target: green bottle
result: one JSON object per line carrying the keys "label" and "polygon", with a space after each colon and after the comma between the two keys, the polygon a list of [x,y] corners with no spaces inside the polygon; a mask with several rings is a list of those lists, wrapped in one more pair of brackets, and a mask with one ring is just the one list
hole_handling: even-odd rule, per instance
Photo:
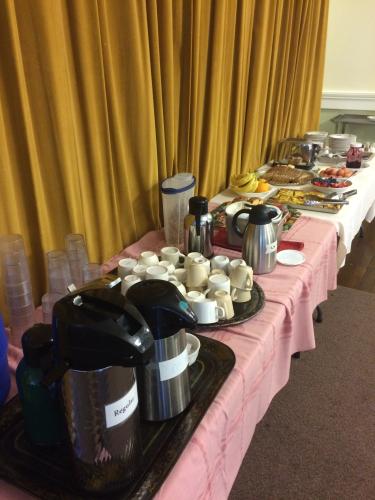
{"label": "green bottle", "polygon": [[51,368],[53,356],[52,351],[53,342],[51,325],[37,324],[24,333],[22,339],[22,345],[24,357],[19,364],[16,371],[16,380],[23,413],[26,432],[32,443],[41,446],[53,446],[61,443],[64,437],[64,420],[56,384],[46,387],[43,383],[43,379],[47,371]]}

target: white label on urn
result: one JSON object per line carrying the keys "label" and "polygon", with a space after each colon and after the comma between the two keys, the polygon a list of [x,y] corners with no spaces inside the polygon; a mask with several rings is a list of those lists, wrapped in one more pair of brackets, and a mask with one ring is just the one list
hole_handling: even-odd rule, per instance
{"label": "white label on urn", "polygon": [[135,381],[132,388],[120,399],[112,403],[105,406],[106,427],[109,428],[124,422],[133,414],[136,409],[138,405],[138,400],[137,385]]}
{"label": "white label on urn", "polygon": [[274,242],[266,245],[266,252],[264,253],[269,254],[273,252],[276,251],[277,247],[277,241]]}
{"label": "white label on urn", "polygon": [[160,381],[165,381],[173,378],[179,375],[187,368],[188,364],[188,357],[187,346],[179,355],[175,357],[168,360],[159,362]]}

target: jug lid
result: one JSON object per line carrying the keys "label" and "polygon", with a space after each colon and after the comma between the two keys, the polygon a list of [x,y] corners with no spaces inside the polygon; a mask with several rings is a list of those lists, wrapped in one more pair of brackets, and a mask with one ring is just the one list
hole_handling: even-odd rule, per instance
{"label": "jug lid", "polygon": [[193,215],[203,215],[208,213],[208,200],[206,197],[200,196],[194,196],[189,199],[189,213]]}
{"label": "jug lid", "polygon": [[253,207],[249,213],[249,223],[257,225],[263,225],[271,223],[273,218],[277,216],[276,210],[264,205],[257,205]]}
{"label": "jug lid", "polygon": [[37,368],[45,368],[52,363],[52,348],[53,342],[51,325],[43,324],[36,324],[30,328],[23,334],[21,342],[25,361],[29,366]]}
{"label": "jug lid", "polygon": [[189,190],[195,186],[195,177],[190,173],[180,173],[168,178],[164,179],[161,184],[161,193],[170,195],[182,193]]}

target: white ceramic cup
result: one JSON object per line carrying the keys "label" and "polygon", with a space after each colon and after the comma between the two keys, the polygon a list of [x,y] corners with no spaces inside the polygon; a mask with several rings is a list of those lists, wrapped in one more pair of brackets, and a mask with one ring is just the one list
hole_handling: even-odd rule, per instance
{"label": "white ceramic cup", "polygon": [[187,344],[188,350],[188,362],[190,367],[196,360],[197,359],[201,344],[199,339],[196,336],[189,333],[186,333]]}
{"label": "white ceramic cup", "polygon": [[226,319],[231,319],[234,315],[234,311],[232,299],[231,294],[224,290],[217,290],[214,295],[214,298],[217,302],[219,307],[220,306],[224,308],[225,314]]}
{"label": "white ceramic cup", "polygon": [[224,270],[222,271],[227,272],[229,263],[230,262],[228,257],[223,255],[217,255],[211,259],[211,268],[212,270],[217,269]]}
{"label": "white ceramic cup", "polygon": [[137,259],[131,258],[123,258],[125,259],[121,259],[118,263],[118,274],[122,279],[126,276],[132,274],[133,269],[138,263]]}
{"label": "white ceramic cup", "polygon": [[244,259],[235,259],[231,260],[228,266],[228,274],[230,274],[231,270],[232,270],[236,267],[240,265],[246,265],[246,263]]}
{"label": "white ceramic cup", "polygon": [[168,270],[165,266],[159,265],[151,265],[153,266],[148,266],[146,270],[146,280],[153,279],[157,279],[162,280],[169,281],[169,275]]}
{"label": "white ceramic cup", "polygon": [[206,258],[203,256],[199,257],[197,257],[193,259],[193,261],[190,265],[200,264],[205,266],[207,272],[207,276],[210,272],[211,268],[210,261]]}
{"label": "white ceramic cup", "polygon": [[205,299],[202,301],[191,301],[190,306],[197,316],[199,324],[209,324],[218,322],[220,320],[225,319],[225,312],[223,308],[217,305],[217,301],[212,299]]}
{"label": "white ceramic cup", "polygon": [[233,302],[240,303],[247,302],[251,300],[251,290],[249,289],[243,289],[235,287],[232,287],[231,293],[231,297]]}
{"label": "white ceramic cup", "polygon": [[209,276],[218,275],[226,275],[226,272],[222,269],[212,269]]}
{"label": "white ceramic cup", "polygon": [[201,302],[205,300],[206,298],[204,294],[198,291],[190,291],[186,293],[186,298],[189,303],[194,302]]}
{"label": "white ceramic cup", "polygon": [[171,283],[176,286],[176,287],[183,296],[185,296],[187,292],[186,293],[186,289],[184,285],[178,281],[172,280],[170,280]]}
{"label": "white ceramic cup", "polygon": [[186,269],[190,266],[194,259],[199,257],[203,257],[203,255],[199,252],[190,252],[186,257],[184,262],[184,266]]}
{"label": "white ceramic cup", "polygon": [[241,264],[230,271],[229,277],[232,287],[244,289],[251,289],[253,280],[252,279],[252,268],[246,265]]}
{"label": "white ceramic cup", "polygon": [[197,263],[194,261],[187,269],[187,276],[186,283],[188,287],[205,287],[207,284],[208,274],[206,266],[204,263]]}
{"label": "white ceramic cup", "polygon": [[158,265],[159,261],[159,259],[156,253],[152,251],[142,251],[139,257],[139,264],[141,264],[147,266]]}
{"label": "white ceramic cup", "polygon": [[161,250],[161,258],[163,261],[167,261],[174,265],[175,266],[180,263],[180,258],[184,256],[177,247],[167,246],[169,247],[163,247]]}
{"label": "white ceramic cup", "polygon": [[164,260],[159,262],[159,265],[166,267],[168,269],[168,273],[170,274],[174,274],[175,270],[175,265],[169,261]]}
{"label": "white ceramic cup", "polygon": [[187,272],[186,269],[182,268],[180,268],[175,270],[174,274],[178,280],[179,281],[184,284],[186,283],[187,276]]}
{"label": "white ceramic cup", "polygon": [[146,266],[142,264],[138,264],[133,268],[132,273],[133,274],[137,276],[142,280],[145,279],[147,266]]}
{"label": "white ceramic cup", "polygon": [[228,293],[230,293],[231,287],[231,282],[228,276],[221,274],[215,274],[210,276],[209,275],[207,287],[208,285],[208,297],[213,298],[214,298],[214,295],[217,290],[223,290],[227,292]]}
{"label": "white ceramic cup", "polygon": [[121,294],[125,296],[130,287],[136,283],[142,281],[138,276],[132,275],[128,275],[124,277],[121,283]]}

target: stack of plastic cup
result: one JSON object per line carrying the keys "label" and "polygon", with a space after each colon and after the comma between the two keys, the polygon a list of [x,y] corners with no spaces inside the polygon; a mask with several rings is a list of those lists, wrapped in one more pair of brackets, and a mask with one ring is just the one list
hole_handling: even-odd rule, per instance
{"label": "stack of plastic cup", "polygon": [[77,288],[81,287],[84,282],[83,273],[83,269],[87,266],[88,262],[88,258],[86,246],[83,235],[81,234],[68,234],[65,238],[65,244],[69,262],[72,277],[72,281]]}
{"label": "stack of plastic cup", "polygon": [[83,272],[83,282],[86,283],[101,278],[102,274],[101,264],[97,263],[89,263],[84,267]]}
{"label": "stack of plastic cup", "polygon": [[56,302],[62,298],[67,294],[62,294],[50,292],[48,292],[42,296],[42,305],[43,323],[50,324],[52,323],[52,318],[53,308]]}
{"label": "stack of plastic cup", "polygon": [[58,250],[54,250],[47,253],[47,261],[48,283],[48,292],[53,293],[64,295],[68,294],[68,286],[73,283],[70,268],[68,257],[65,251]]}
{"label": "stack of plastic cup", "polygon": [[0,254],[4,289],[9,311],[9,322],[11,329],[11,342],[17,346],[21,346],[21,338],[24,332],[34,324],[34,316],[35,310],[31,283],[29,269],[22,236],[17,234],[4,236],[0,238]]}

